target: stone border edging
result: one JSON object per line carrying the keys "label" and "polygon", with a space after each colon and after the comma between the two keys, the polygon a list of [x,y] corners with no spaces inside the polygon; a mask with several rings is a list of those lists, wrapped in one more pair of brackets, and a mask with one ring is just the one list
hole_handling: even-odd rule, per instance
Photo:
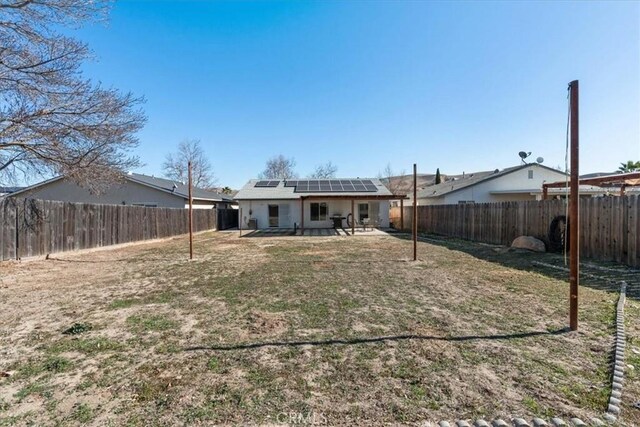
{"label": "stone border edging", "polygon": [[499,418],[493,420],[488,422],[482,418],[475,421],[458,420],[452,424],[447,421],[441,421],[437,424],[427,423],[427,426],[434,427],[571,427],[569,426],[582,427],[593,426],[595,427],[608,425],[605,422],[597,418],[593,418],[587,423],[578,418],[572,418],[567,422],[560,418],[553,418],[548,422],[540,418],[534,418],[529,422],[523,418],[514,418],[509,422]]}
{"label": "stone border edging", "polygon": [[626,291],[627,283],[622,280],[619,298],[616,310],[616,335],[615,342],[614,365],[612,384],[612,389],[607,410],[605,417],[608,421],[615,421],[620,413],[621,400],[624,377],[624,356],[626,341],[624,326],[624,306],[626,299]]}
{"label": "stone border edging", "polygon": [[[603,417],[607,422],[615,422],[620,413],[623,383],[624,381],[624,355],[626,342],[626,338],[624,328],[624,305],[626,301],[626,289],[627,285],[626,281],[619,281],[620,287],[619,298],[616,307],[616,329],[614,351],[613,360],[614,358],[614,366],[612,378],[611,394],[608,403],[607,409]],[[559,270],[568,271],[566,267],[557,266],[545,262],[533,261],[532,264]],[[607,279],[603,277],[599,277],[595,275],[585,274],[594,278]],[[603,271],[610,271],[605,267],[598,268]],[[600,266],[589,266],[591,268]]]}

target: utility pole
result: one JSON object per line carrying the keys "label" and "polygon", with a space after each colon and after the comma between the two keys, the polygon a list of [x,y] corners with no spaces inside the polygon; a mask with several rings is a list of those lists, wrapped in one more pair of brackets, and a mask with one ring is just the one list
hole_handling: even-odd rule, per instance
{"label": "utility pole", "polygon": [[579,277],[579,247],[580,243],[579,238],[579,84],[578,80],[574,80],[569,84],[570,98],[570,155],[571,159],[570,184],[569,242],[570,254],[570,329],[574,331],[578,330],[578,299]]}
{"label": "utility pole", "polygon": [[417,226],[418,222],[417,211],[418,213],[417,204],[417,166],[414,162],[413,167],[413,216],[412,230],[413,238],[413,260],[416,261],[417,259]]}
{"label": "utility pole", "polygon": [[193,209],[192,186],[192,165],[190,160],[188,163],[188,187],[189,209],[188,215],[189,217],[189,244],[190,260],[194,259],[193,258]]}

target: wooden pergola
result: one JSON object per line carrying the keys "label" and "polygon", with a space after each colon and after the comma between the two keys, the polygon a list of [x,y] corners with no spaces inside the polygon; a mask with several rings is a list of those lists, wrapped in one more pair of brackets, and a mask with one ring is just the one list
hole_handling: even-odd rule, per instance
{"label": "wooden pergola", "polygon": [[[401,229],[404,221],[403,206],[403,201],[408,198],[406,194],[386,195],[377,195],[373,194],[369,195],[340,195],[342,194],[328,195],[309,195],[300,197],[301,217],[301,232],[304,233],[304,200],[351,200],[351,214],[352,218],[355,218],[354,214],[355,202],[357,200],[385,200],[389,201],[394,200],[400,200],[401,208],[400,210],[401,214]],[[351,228],[353,236],[355,233],[355,220],[352,220]]]}
{"label": "wooden pergola", "polygon": [[[578,180],[578,185],[591,185],[601,187],[620,187],[620,196],[624,196],[627,187],[640,187],[640,172],[633,172],[629,173],[623,173],[590,178],[583,178]],[[570,186],[571,180],[551,183],[547,183],[543,184],[543,200],[546,200],[548,196],[548,188],[563,188]]]}

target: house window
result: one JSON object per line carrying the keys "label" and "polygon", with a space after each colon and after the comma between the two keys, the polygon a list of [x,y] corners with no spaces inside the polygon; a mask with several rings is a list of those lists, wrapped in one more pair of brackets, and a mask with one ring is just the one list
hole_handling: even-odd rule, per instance
{"label": "house window", "polygon": [[326,201],[319,203],[310,203],[310,217],[311,221],[323,221],[327,220],[327,215],[328,209]]}
{"label": "house window", "polygon": [[528,179],[533,179],[534,171],[532,170],[528,170]]}
{"label": "house window", "polygon": [[361,203],[359,204],[358,205],[358,217],[360,222],[361,222],[365,219],[369,219],[369,207],[368,203]]}

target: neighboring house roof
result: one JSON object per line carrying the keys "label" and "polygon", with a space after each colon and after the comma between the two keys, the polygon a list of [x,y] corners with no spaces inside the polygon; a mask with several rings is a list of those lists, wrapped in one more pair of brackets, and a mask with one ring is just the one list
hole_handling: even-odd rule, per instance
{"label": "neighboring house roof", "polygon": [[[402,175],[380,178],[381,182],[393,191],[406,193],[407,194],[412,193],[413,189],[413,174],[408,175]],[[422,174],[418,173],[416,181],[418,189],[433,185],[435,181],[435,174]],[[443,173],[441,177],[445,176]]]}
{"label": "neighboring house roof", "polygon": [[[188,199],[188,185],[184,183],[162,178],[155,177],[136,173],[129,173],[124,177],[129,180],[174,194],[181,196],[186,199]],[[197,200],[232,202],[234,200],[231,196],[195,187],[192,190],[192,197]]]}
{"label": "neighboring house roof", "polygon": [[[159,190],[188,200],[188,185],[182,183],[167,179],[129,172],[124,177],[126,180]],[[233,203],[233,197],[199,188],[193,188],[192,195],[194,200],[199,200],[221,202]],[[27,193],[38,188],[63,179],[65,177],[59,176],[22,189],[12,194],[12,196],[18,195],[22,193]]]}
{"label": "neighboring house roof", "polygon": [[[535,163],[506,168],[502,170],[476,172],[469,174],[465,174],[464,178],[443,182],[439,184],[427,187],[418,191],[417,196],[418,199],[425,198],[431,198],[440,197],[493,179],[507,175],[514,172],[534,166],[547,169],[558,173],[565,176],[564,172]],[[526,191],[541,191],[541,189],[532,189]]]}
{"label": "neighboring house roof", "polygon": [[0,194],[9,194],[14,193],[23,189],[23,187],[8,187],[0,186]]}
{"label": "neighboring house roof", "polygon": [[[525,189],[503,190],[497,190],[489,191],[490,194],[537,194],[541,193],[541,189],[537,188],[535,189]],[[579,189],[581,194],[604,194],[611,193],[611,189],[605,189],[603,188],[585,185],[581,185]],[[548,194],[557,195],[563,195],[569,190],[564,188],[548,188]]]}
{"label": "neighboring house roof", "polygon": [[617,173],[621,173],[619,171],[616,171],[612,172],[599,172],[591,173],[580,175],[580,179],[594,178],[604,176],[608,176],[613,175]]}
{"label": "neighboring house roof", "polygon": [[[356,180],[370,180],[376,188],[375,192],[370,191],[338,192],[297,192],[295,186],[285,186],[286,180],[271,180],[278,181],[277,185],[272,187],[256,187],[256,183],[261,180],[255,179],[249,180],[245,186],[240,189],[233,199],[238,200],[275,200],[298,199],[309,196],[318,197],[347,196],[372,196],[372,198],[379,196],[391,196],[393,195],[379,179],[369,178],[356,178]],[[353,180],[348,178],[337,178],[333,179],[315,180],[311,179],[302,181],[317,181],[323,183],[333,181]],[[293,182],[298,180],[289,180]]]}

